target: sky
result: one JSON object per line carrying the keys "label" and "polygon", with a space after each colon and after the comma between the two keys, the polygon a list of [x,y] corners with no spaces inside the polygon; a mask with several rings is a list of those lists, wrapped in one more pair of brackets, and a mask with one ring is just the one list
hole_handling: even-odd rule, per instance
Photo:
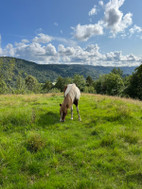
{"label": "sky", "polygon": [[7,56],[20,58],[42,64],[83,64],[103,66],[139,66],[142,62],[142,4],[142,0],[51,0],[0,0],[0,56]]}

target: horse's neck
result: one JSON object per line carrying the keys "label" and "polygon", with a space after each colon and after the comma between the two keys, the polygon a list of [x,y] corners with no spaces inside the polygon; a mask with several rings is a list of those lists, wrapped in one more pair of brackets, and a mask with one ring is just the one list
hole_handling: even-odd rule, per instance
{"label": "horse's neck", "polygon": [[63,106],[69,108],[72,106],[72,101],[70,96],[69,95],[68,93],[64,99]]}

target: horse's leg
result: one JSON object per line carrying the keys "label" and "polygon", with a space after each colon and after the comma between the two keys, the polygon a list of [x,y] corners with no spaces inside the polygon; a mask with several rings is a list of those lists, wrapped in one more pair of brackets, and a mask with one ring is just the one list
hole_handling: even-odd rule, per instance
{"label": "horse's leg", "polygon": [[72,104],[71,111],[71,120],[73,120],[73,106]]}
{"label": "horse's leg", "polygon": [[78,106],[77,104],[76,109],[77,109],[78,117],[79,121],[81,121],[81,119]]}
{"label": "horse's leg", "polygon": [[78,115],[78,118],[80,122],[81,120],[81,119],[78,106],[78,100],[75,100],[74,103],[76,106],[77,111]]}

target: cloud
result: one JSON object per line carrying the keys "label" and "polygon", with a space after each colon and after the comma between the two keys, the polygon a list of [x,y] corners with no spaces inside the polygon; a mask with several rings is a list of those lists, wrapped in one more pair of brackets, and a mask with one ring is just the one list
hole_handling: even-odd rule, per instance
{"label": "cloud", "polygon": [[15,50],[12,44],[8,44],[6,47],[5,52],[3,53],[7,54],[7,52],[9,56],[14,56],[15,54]]}
{"label": "cloud", "polygon": [[38,43],[47,43],[53,40],[53,38],[52,37],[42,33],[39,33],[38,36],[36,36],[33,40],[33,42]]}
{"label": "cloud", "polygon": [[110,27],[115,27],[116,25],[117,24],[121,22],[123,14],[122,12],[114,8],[106,11],[105,10],[104,24],[105,22],[106,26],[112,28]]}
{"label": "cloud", "polygon": [[132,54],[124,56],[121,51],[117,51],[111,52],[104,54],[100,53],[100,49],[98,45],[96,43],[95,45],[93,44],[86,46],[88,47],[82,48],[80,46],[74,47],[64,47],[62,44],[58,46],[58,55],[60,63],[77,64],[99,65],[106,66],[133,66],[140,65],[142,58],[132,55]]}
{"label": "cloud", "polygon": [[110,29],[110,31],[113,37],[114,37],[120,32],[124,32],[126,28],[128,28],[132,23],[132,14],[130,13],[128,13],[124,15],[122,11],[119,10],[122,5],[123,5],[125,0],[111,0],[105,5],[104,16],[104,26],[109,29]]}
{"label": "cloud", "polygon": [[131,36],[136,33],[140,34],[141,32],[142,34],[142,28],[136,25],[133,26],[133,27],[129,29],[130,35]]}
{"label": "cloud", "polygon": [[23,40],[20,42],[25,43],[29,43],[29,40],[25,39],[21,39]]}
{"label": "cloud", "polygon": [[96,5],[89,11],[88,15],[91,16],[97,14],[97,10]]}
{"label": "cloud", "polygon": [[49,44],[45,47],[44,46],[45,51],[45,55],[50,56],[55,56],[57,52],[56,53],[56,49],[51,43]]}
{"label": "cloud", "polygon": [[103,33],[103,28],[101,24],[102,23],[99,23],[97,24],[82,25],[78,24],[74,29],[73,27],[74,31],[74,37],[79,40],[82,41],[86,41],[91,37],[95,35],[102,35]]}
{"label": "cloud", "polygon": [[103,7],[104,5],[103,1],[99,1],[99,5]]}
{"label": "cloud", "polygon": [[[81,64],[105,66],[137,66],[141,64],[142,58],[136,56],[132,54],[129,54],[124,56],[121,51],[107,52],[109,53],[104,54],[100,52],[100,47],[96,44],[90,44],[83,48],[79,46],[66,46],[62,44],[59,44],[57,48],[50,42],[49,44],[34,42],[34,40],[29,41],[24,39],[25,40],[21,40],[21,42],[13,44],[7,44],[5,48],[0,48],[1,49],[0,54],[1,52],[1,56],[9,56],[26,59],[27,60],[33,61],[40,64]],[[54,40],[56,39],[53,36]]]}
{"label": "cloud", "polygon": [[142,61],[142,59],[139,58],[132,54],[128,55],[127,54],[126,59],[127,61],[132,62]]}
{"label": "cloud", "polygon": [[[125,0],[110,0],[108,3],[104,4],[103,1],[99,1],[99,5],[101,5],[104,11],[104,18],[100,19],[97,23],[92,24],[88,24],[84,25],[79,24],[75,27],[71,27],[74,31],[74,37],[79,40],[82,41],[86,41],[92,37],[96,35],[100,35],[104,34],[104,29],[106,29],[110,31],[112,37],[116,37],[117,34],[121,32],[122,33],[124,33],[127,28],[132,25],[132,13],[128,13],[124,15],[124,14],[121,10],[120,12],[120,7],[124,4]],[[94,6],[89,12],[89,16],[91,16],[94,14],[96,14],[96,6]]]}
{"label": "cloud", "polygon": [[64,45],[60,44],[58,47],[58,52],[60,55],[67,56],[71,56],[75,54],[75,49],[73,47],[69,47],[65,48]]}
{"label": "cloud", "polygon": [[122,52],[118,51],[113,52],[107,53],[106,53],[105,57],[106,55],[106,59],[104,60],[109,61],[114,61],[118,62],[123,60]]}
{"label": "cloud", "polygon": [[50,63],[54,63],[49,61],[51,60],[49,59],[52,59],[56,57],[56,48],[50,43],[46,45],[43,45],[39,43],[31,42],[33,43],[25,44],[21,45],[21,44],[16,47],[15,48],[15,56],[21,58],[28,59],[26,60],[34,61],[38,63],[44,63],[42,64]]}

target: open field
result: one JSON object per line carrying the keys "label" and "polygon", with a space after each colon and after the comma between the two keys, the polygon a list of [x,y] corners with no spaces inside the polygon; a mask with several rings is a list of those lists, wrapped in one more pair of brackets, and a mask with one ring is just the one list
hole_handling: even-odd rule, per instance
{"label": "open field", "polygon": [[70,110],[64,123],[59,123],[59,105],[63,100],[63,94],[49,94],[47,95],[4,95],[0,96],[0,188],[9,189],[25,189],[23,188],[46,189],[62,188],[71,189],[142,189],[142,102],[129,99],[123,99],[115,97],[110,97],[98,95],[94,95],[82,94],[79,106],[82,120],[80,123],[74,106],[74,121],[70,120]]}

